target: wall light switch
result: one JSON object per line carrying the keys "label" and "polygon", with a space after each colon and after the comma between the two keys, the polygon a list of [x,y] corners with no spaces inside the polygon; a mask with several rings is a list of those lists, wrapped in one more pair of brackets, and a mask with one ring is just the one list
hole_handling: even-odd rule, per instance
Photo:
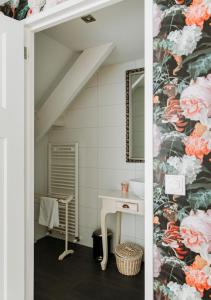
{"label": "wall light switch", "polygon": [[183,197],[186,193],[185,186],[185,176],[183,175],[165,175],[165,194],[178,195],[183,195]]}

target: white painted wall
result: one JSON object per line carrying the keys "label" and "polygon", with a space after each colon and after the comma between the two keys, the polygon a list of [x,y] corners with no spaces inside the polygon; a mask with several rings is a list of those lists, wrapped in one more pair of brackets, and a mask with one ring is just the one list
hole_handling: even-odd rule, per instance
{"label": "white painted wall", "polygon": [[[126,163],[125,160],[125,71],[128,69],[138,68],[143,66],[143,60],[121,64],[104,66],[99,71],[90,81],[79,95],[70,106],[65,114],[65,128],[53,128],[49,133],[49,142],[79,142],[79,211],[81,244],[89,246],[93,246],[91,237],[93,230],[100,226],[100,212],[101,204],[98,198],[99,190],[106,189],[119,189],[121,181],[139,177],[144,180],[144,164]],[[143,217],[130,215],[124,215],[122,224],[123,240],[131,240],[144,245],[144,222]],[[108,221],[108,225],[114,232],[114,217],[109,215]]]}
{"label": "white painted wall", "polygon": [[[43,33],[40,33],[35,35],[35,104],[36,110],[43,103],[61,79],[67,70],[71,66],[78,55],[77,53],[74,53],[69,49]],[[47,193],[47,152],[48,136],[46,136],[41,140],[35,144],[35,193]],[[39,239],[40,237],[44,236],[45,232],[44,228],[38,224],[39,206],[39,199],[35,199],[35,239]]]}
{"label": "white painted wall", "polygon": [[64,72],[64,70],[68,70],[72,64],[76,54],[77,54],[54,39],[45,34],[41,32],[35,35],[35,106],[40,107],[45,101],[51,92],[57,85],[60,80],[60,76],[62,79]]}

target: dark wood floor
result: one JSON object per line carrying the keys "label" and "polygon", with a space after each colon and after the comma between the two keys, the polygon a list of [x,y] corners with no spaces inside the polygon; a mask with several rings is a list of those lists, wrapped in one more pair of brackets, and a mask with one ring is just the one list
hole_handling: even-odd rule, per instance
{"label": "dark wood floor", "polygon": [[35,300],[118,300],[123,300],[127,299],[138,300],[144,300],[144,268],[136,277],[128,277],[122,275],[117,271],[114,258],[111,259],[107,269],[105,272],[101,271],[100,266],[93,261],[92,256],[92,249],[84,246],[74,245],[75,253],[67,258],[62,263],[57,260],[58,255],[63,251],[64,244],[63,241],[54,239],[49,237],[47,237],[35,243]]}

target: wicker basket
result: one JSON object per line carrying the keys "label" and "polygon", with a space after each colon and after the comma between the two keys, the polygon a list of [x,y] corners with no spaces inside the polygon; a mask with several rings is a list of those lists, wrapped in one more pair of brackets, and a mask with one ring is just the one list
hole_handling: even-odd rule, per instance
{"label": "wicker basket", "polygon": [[133,276],[139,273],[140,271],[143,254],[144,252],[142,247],[134,243],[127,242],[118,245],[115,250],[116,261],[118,270],[121,274],[129,276]]}

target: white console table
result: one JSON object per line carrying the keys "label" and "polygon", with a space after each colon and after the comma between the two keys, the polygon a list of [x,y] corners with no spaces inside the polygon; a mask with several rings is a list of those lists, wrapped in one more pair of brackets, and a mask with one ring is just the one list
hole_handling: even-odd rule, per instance
{"label": "white console table", "polygon": [[108,258],[107,232],[106,216],[111,213],[116,213],[116,229],[115,246],[120,243],[121,235],[121,214],[126,213],[140,215],[144,215],[144,199],[140,199],[140,198],[131,193],[121,193],[121,191],[110,191],[99,194],[99,198],[102,199],[101,220],[102,241],[103,245],[103,259],[101,265],[102,270],[106,270]]}

